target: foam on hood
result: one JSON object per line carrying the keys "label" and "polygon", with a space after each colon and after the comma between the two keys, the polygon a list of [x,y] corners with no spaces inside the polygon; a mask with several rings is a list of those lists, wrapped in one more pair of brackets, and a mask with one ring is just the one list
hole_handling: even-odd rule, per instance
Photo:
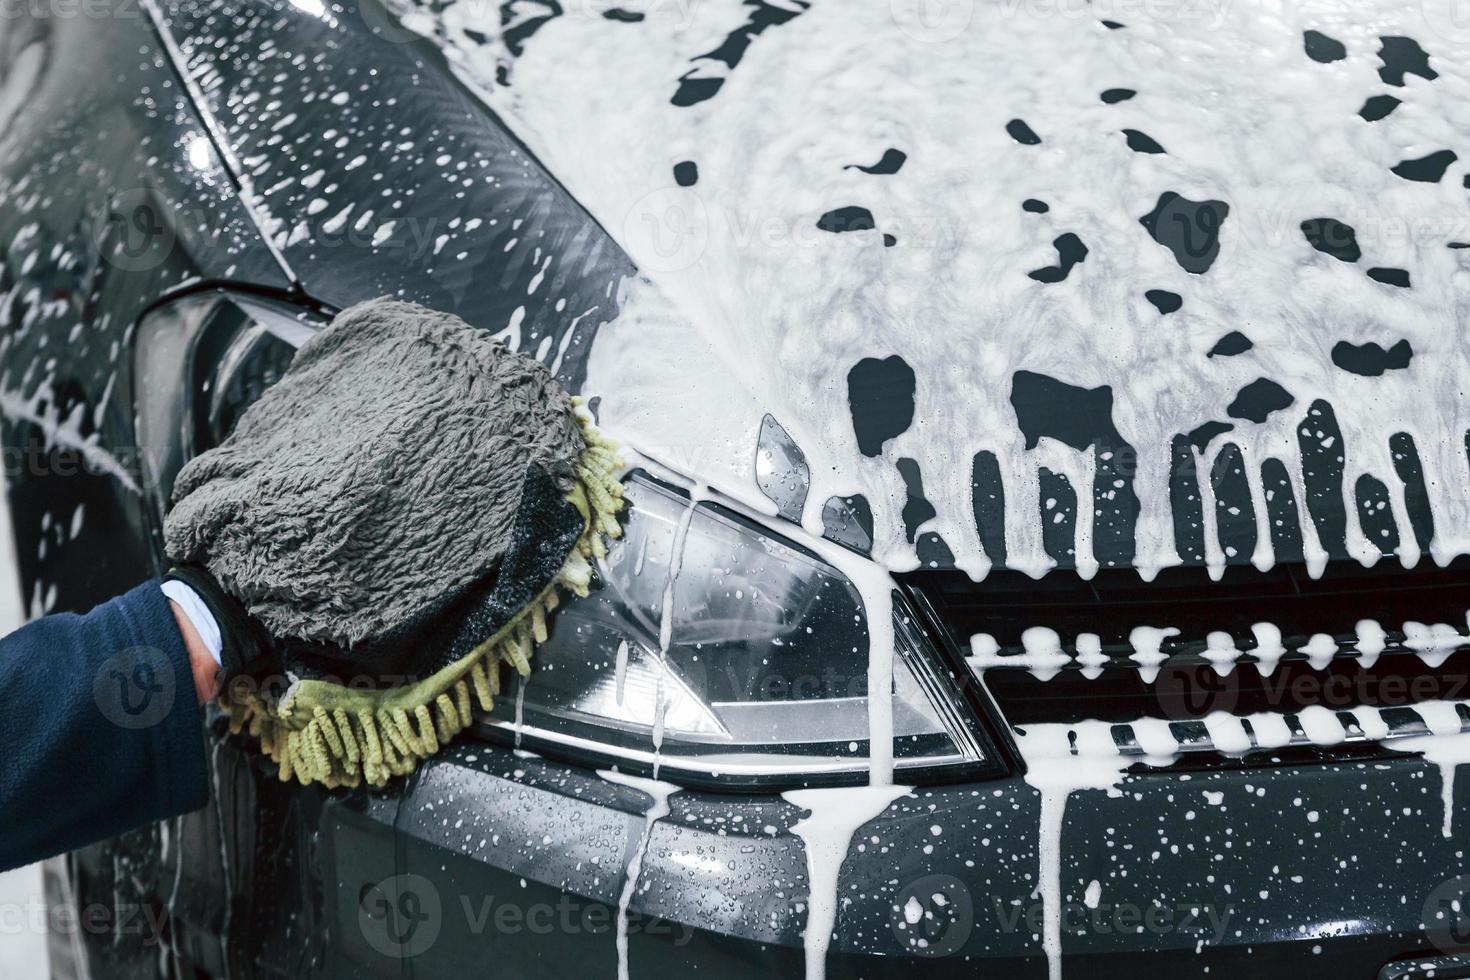
{"label": "foam on hood", "polygon": [[399,9],[410,28],[437,39],[459,76],[480,93],[639,263],[641,276],[624,284],[621,316],[598,335],[588,378],[605,426],[713,481],[750,483],[763,415],[771,413],[805,454],[811,472],[803,519],[818,528],[827,499],[861,494],[873,510],[874,554],[895,567],[914,563],[916,541],[979,577],[995,562],[1036,573],[1054,565],[1134,565],[1146,574],[1175,563],[1322,561],[1330,554],[1448,559],[1468,546],[1466,276],[1470,31],[1429,4],[1216,2],[1141,3],[993,2],[846,4],[792,0],[626,6],[456,2]]}

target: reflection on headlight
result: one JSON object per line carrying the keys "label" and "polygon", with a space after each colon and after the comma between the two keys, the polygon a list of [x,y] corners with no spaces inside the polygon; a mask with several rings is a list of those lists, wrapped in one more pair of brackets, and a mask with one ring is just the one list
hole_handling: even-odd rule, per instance
{"label": "reflection on headlight", "polygon": [[[671,630],[667,657],[659,657],[665,593],[680,520],[691,504],[684,494],[639,472],[628,479],[627,533],[599,568],[601,587],[586,599],[570,601],[559,609],[522,695],[521,728],[528,737],[595,747],[610,755],[637,759],[657,753],[664,768],[766,774],[864,771],[868,755],[868,643],[861,599],[852,584],[822,558],[712,502],[699,502],[689,521],[671,605]],[[893,687],[895,757],[899,766],[974,761],[979,748],[936,703],[937,689],[924,664],[929,656],[905,609],[898,609]],[[512,705],[502,704],[493,722],[508,729],[516,726]],[[663,700],[662,731],[657,733],[660,695]]]}

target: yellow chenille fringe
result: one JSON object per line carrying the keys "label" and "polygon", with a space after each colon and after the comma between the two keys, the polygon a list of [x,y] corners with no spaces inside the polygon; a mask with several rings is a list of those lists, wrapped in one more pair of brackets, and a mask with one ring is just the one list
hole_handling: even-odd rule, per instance
{"label": "yellow chenille fringe", "polygon": [[593,561],[606,555],[606,539],[617,539],[622,533],[618,515],[623,505],[623,487],[616,476],[622,467],[615,443],[600,434],[580,411],[576,413],[586,445],[578,463],[576,484],[568,497],[584,516],[585,528],[553,582],[502,629],[465,657],[428,678],[406,687],[383,690],[348,689],[325,681],[298,681],[277,704],[270,704],[247,690],[232,699],[221,693],[219,704],[229,715],[232,732],[245,731],[259,739],[262,751],[278,764],[280,780],[331,786],[384,785],[391,777],[405,775],[472,723],[475,709],[489,712],[500,689],[500,665],[509,663],[523,678],[529,675],[534,647],[547,639],[547,616],[557,607],[560,589],[586,597],[593,577]]}

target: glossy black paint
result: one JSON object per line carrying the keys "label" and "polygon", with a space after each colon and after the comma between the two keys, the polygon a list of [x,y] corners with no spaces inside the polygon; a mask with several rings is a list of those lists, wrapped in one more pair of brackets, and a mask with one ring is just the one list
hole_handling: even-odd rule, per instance
{"label": "glossy black paint", "polygon": [[267,231],[316,298],[339,307],[387,293],[456,314],[539,356],[575,391],[584,379],[585,355],[598,326],[616,315],[618,283],[635,271],[626,256],[481,102],[459,84],[438,49],[397,27],[371,0],[316,17],[286,3],[184,1],[164,4],[169,30],[200,85],[205,108],[246,172],[268,221]]}
{"label": "glossy black paint", "polygon": [[[136,5],[102,6],[112,17],[7,18],[0,36],[0,85],[9,116],[0,123],[0,238],[5,250],[0,270],[0,387],[9,406],[4,416],[6,474],[26,597],[33,611],[83,607],[127,587],[149,562],[140,531],[138,494],[107,473],[108,460],[87,447],[91,441],[126,467],[131,438],[131,394],[125,369],[129,329],[138,312],[162,292],[197,278],[238,278],[284,289],[287,283],[258,241],[183,91]],[[118,562],[77,561],[75,554],[118,554]],[[68,533],[79,507],[85,508],[78,537]]]}
{"label": "glossy black paint", "polygon": [[[23,585],[35,611],[84,608],[154,571],[146,511],[150,487],[126,485],[132,433],[129,331],[141,311],[168,291],[208,281],[233,281],[341,306],[387,292],[418,299],[499,332],[523,305],[519,336],[575,385],[594,329],[615,314],[617,284],[634,270],[605,234],[455,79],[434,47],[401,32],[379,7],[333,6],[333,23],[280,2],[170,7],[168,21],[204,102],[195,106],[141,9],[120,3],[112,16],[7,20],[0,37],[0,219],[0,349],[7,475]],[[650,798],[573,763],[527,756],[508,747],[465,740],[388,792],[329,793],[280,784],[268,763],[216,719],[209,724],[215,797],[204,811],[79,851],[53,867],[52,896],[71,905],[151,910],[158,932],[84,931],[54,938],[54,963],[94,977],[265,977],[616,976],[616,911]],[[1082,790],[1067,802],[1059,881],[1064,900],[1083,910],[1089,882],[1136,923],[1152,909],[1212,908],[1230,924],[1214,943],[1179,925],[1129,932],[1105,916],[1063,939],[1068,976],[1375,976],[1383,961],[1464,943],[1466,936],[1422,928],[1439,903],[1465,892],[1463,832],[1440,836],[1439,772],[1416,757],[1281,763],[1133,775],[1116,795]],[[1045,976],[1037,922],[1039,794],[1016,772],[999,780],[918,788],[860,831],[844,865],[829,976]],[[804,845],[790,830],[803,811],[775,795],[680,792],[652,831],[630,907],[629,961],[635,975],[800,975],[809,890]],[[392,188],[404,241],[372,243],[381,223],[338,237],[324,225],[349,203],[379,195]],[[458,186],[442,179],[439,146],[491,179]],[[324,169],[321,195],[271,188],[272,175],[301,179]],[[922,949],[901,926],[911,898],[929,913]],[[201,111],[247,173],[227,174]],[[337,148],[333,128],[374,149],[371,164],[348,166],[365,149]],[[235,193],[240,179],[254,187],[260,228]],[[501,223],[462,230],[470,214],[499,215]],[[545,275],[541,304],[525,300],[538,273]],[[351,91],[346,107],[316,94]],[[279,238],[279,263],[261,235]]]}

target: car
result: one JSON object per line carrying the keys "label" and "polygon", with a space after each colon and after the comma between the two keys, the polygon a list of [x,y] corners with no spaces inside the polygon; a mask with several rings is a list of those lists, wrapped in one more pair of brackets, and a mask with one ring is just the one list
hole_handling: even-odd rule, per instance
{"label": "car", "polygon": [[457,315],[545,364],[624,446],[629,513],[592,594],[559,609],[533,671],[466,735],[384,789],[292,785],[220,711],[208,714],[209,806],[47,862],[50,970],[56,978],[268,978],[659,975],[1122,977],[1470,977],[1465,795],[1468,478],[1463,309],[1464,29],[1438,5],[919,3],[388,0],[57,0],[7,11],[0,33],[0,413],[18,571],[30,615],[85,609],[167,568],[160,534],[178,467],[221,441],[311,335],[349,305],[387,294]]}

